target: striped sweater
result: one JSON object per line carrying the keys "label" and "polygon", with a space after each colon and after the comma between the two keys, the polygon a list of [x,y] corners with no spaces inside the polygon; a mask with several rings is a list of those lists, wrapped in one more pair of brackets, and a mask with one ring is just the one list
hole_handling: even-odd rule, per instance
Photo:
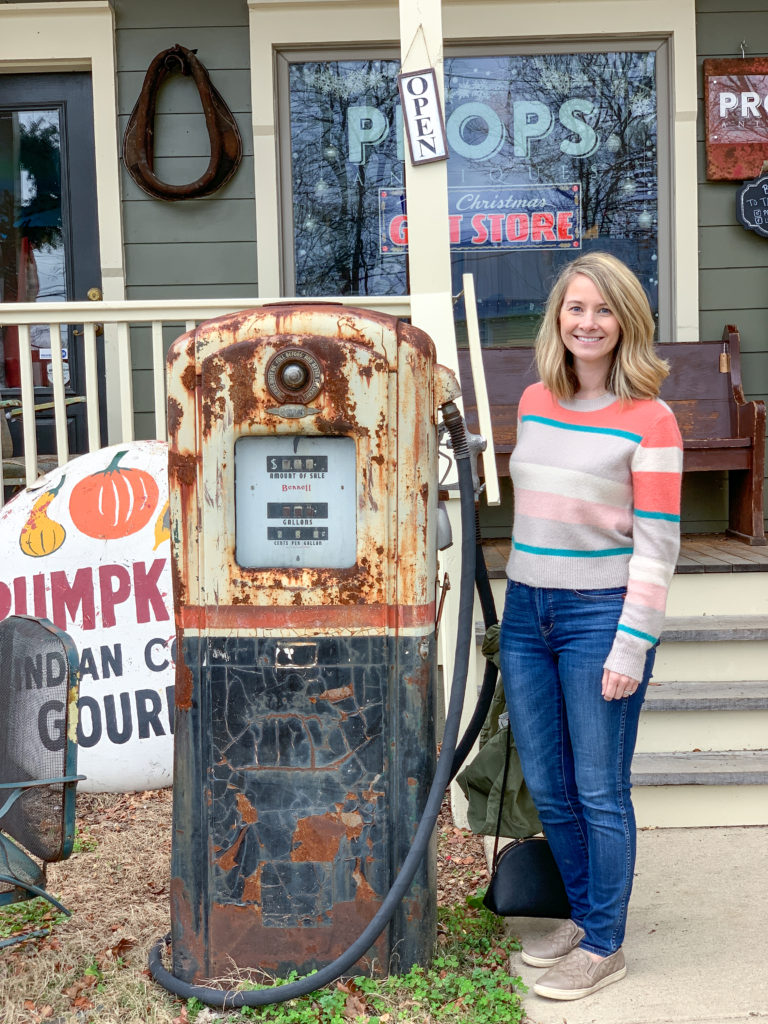
{"label": "striped sweater", "polygon": [[636,679],[642,676],[646,652],[659,638],[664,618],[667,594],[679,551],[682,439],[673,413],[662,400],[640,400],[622,404],[611,394],[598,399],[558,401],[540,382],[526,389],[519,404],[517,444],[509,461],[515,500],[513,536],[507,574],[511,579],[536,587],[582,590],[627,586],[627,592],[614,643],[604,667]]}

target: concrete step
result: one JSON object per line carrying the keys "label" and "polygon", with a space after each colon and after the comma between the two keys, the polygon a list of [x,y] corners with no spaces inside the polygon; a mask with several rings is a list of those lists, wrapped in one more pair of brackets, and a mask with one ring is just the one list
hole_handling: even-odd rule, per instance
{"label": "concrete step", "polygon": [[761,750],[768,740],[768,681],[725,682],[699,681],[678,681],[649,686],[641,716],[636,750],[640,753],[660,753],[666,751],[712,751],[732,749]]}
{"label": "concrete step", "polygon": [[643,712],[670,711],[753,711],[768,710],[768,681],[762,680],[732,682],[692,681],[665,682],[648,687]]}
{"label": "concrete step", "polygon": [[768,664],[768,616],[758,615],[703,615],[666,618],[654,669],[654,680],[659,681],[709,681],[754,679],[762,677]]}
{"label": "concrete step", "polygon": [[634,785],[632,792],[637,823],[639,828],[693,828],[735,826],[768,826],[768,785],[710,785],[680,784],[678,785],[652,786]]}
{"label": "concrete step", "polygon": [[696,616],[666,617],[661,637],[662,642],[675,642],[680,643],[738,641],[768,641],[768,615],[694,615]]}
{"label": "concrete step", "polygon": [[740,572],[719,574],[675,574],[670,587],[667,605],[667,616],[723,615],[768,615],[768,573]]}
{"label": "concrete step", "polygon": [[768,786],[768,750],[735,750],[680,752],[635,753],[632,765],[632,780],[633,786],[739,786]]}
{"label": "concrete step", "polygon": [[654,681],[701,681],[716,682],[724,680],[740,680],[759,679],[764,675],[768,664],[768,640],[748,640],[744,638],[731,640],[716,639],[710,634],[709,641],[693,642],[687,639],[676,641],[663,638],[657,653],[653,674]]}

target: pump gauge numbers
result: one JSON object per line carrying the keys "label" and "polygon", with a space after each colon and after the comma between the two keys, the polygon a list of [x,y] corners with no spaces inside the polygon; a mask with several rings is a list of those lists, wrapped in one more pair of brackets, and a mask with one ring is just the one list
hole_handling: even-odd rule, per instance
{"label": "pump gauge numbers", "polygon": [[356,452],[354,439],[346,437],[286,436],[240,437],[235,446],[235,554],[238,565],[248,568],[348,568],[356,563]]}

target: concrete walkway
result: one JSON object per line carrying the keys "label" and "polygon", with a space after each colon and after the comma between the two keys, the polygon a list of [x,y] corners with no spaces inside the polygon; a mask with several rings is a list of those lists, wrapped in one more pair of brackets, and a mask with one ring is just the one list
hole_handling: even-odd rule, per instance
{"label": "concrete walkway", "polygon": [[[524,965],[518,953],[512,956],[512,969],[530,989],[523,1001],[531,1024],[694,1024],[763,1024],[768,1021],[768,827],[744,827],[641,830],[638,835],[638,852],[635,881],[624,948],[629,971],[623,980],[579,1001],[554,1001],[535,996],[531,987],[544,971]],[[552,928],[552,922],[519,918],[508,920],[510,932],[520,938]]]}

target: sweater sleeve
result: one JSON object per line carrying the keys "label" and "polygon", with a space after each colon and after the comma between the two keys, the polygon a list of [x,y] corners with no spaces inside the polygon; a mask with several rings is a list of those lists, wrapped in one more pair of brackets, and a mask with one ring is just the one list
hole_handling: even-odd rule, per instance
{"label": "sweater sleeve", "polygon": [[648,649],[658,641],[663,625],[668,591],[677,560],[680,544],[680,499],[682,468],[682,439],[673,413],[664,403],[658,402],[658,412],[633,454],[631,466],[633,497],[633,552],[629,562],[627,593],[612,649],[604,667],[635,679],[641,679]]}

